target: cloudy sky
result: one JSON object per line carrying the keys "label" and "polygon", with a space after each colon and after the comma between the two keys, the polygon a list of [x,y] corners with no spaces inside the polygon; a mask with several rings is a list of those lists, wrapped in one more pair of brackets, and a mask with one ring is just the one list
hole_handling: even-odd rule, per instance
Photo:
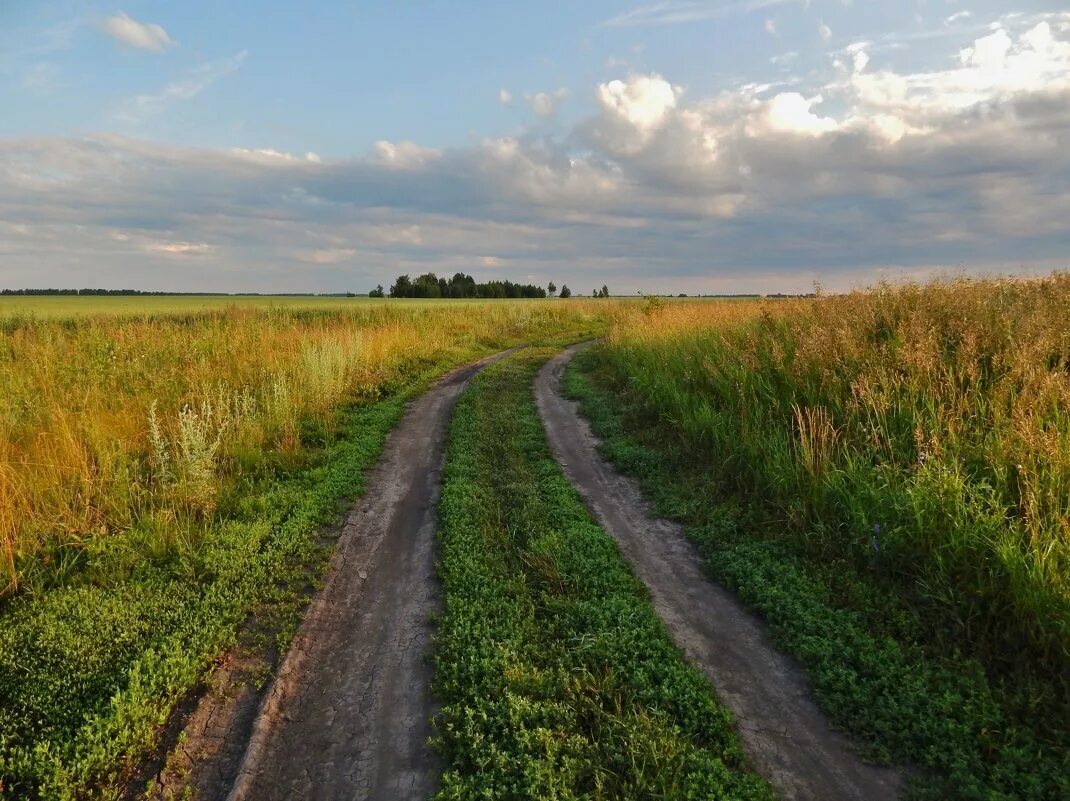
{"label": "cloudy sky", "polygon": [[1067,0],[670,0],[659,2],[321,2],[306,4],[273,0],[127,0],[121,6],[86,0],[0,0],[0,286],[95,286],[218,291],[363,291],[400,273],[465,271],[484,278],[566,282],[581,292],[606,283],[616,292],[807,291],[816,280],[831,290],[942,272],[1038,272],[1070,266],[1070,7]]}

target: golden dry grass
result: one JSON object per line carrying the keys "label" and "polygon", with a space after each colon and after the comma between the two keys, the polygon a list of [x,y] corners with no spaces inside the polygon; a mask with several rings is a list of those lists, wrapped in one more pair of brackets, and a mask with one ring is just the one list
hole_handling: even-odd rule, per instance
{"label": "golden dry grass", "polygon": [[298,448],[301,423],[313,417],[328,427],[340,404],[370,398],[408,381],[421,371],[506,341],[513,342],[559,330],[612,308],[610,303],[561,302],[427,303],[332,303],[324,307],[302,302],[295,306],[230,305],[221,309],[185,311],[172,298],[166,314],[96,314],[51,318],[9,317],[0,321],[0,597],[14,590],[32,568],[47,576],[114,534],[140,528],[162,538],[177,537],[212,515],[222,484],[239,476],[243,454],[266,451],[284,453]]}

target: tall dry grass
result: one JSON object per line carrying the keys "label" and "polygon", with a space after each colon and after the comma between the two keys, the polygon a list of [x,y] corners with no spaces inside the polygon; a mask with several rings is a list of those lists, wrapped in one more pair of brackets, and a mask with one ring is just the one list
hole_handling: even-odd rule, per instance
{"label": "tall dry grass", "polygon": [[96,316],[62,319],[0,318],[0,598],[19,587],[56,580],[115,535],[133,532],[164,539],[204,523],[214,512],[222,486],[239,475],[244,453],[298,449],[302,422],[312,418],[329,428],[340,405],[374,396],[412,380],[419,372],[498,343],[519,341],[568,328],[607,311],[609,304],[504,302],[485,304],[363,304],[327,310],[243,308],[137,317]]}
{"label": "tall dry grass", "polygon": [[819,559],[847,559],[903,586],[912,597],[952,622],[965,642],[996,661],[1039,660],[1059,671],[1070,665],[1070,274],[1057,274],[1042,280],[947,280],[809,300],[724,304],[671,304],[651,307],[645,316],[617,324],[608,339],[605,357],[645,407],[676,425],[690,450],[707,461],[724,488],[757,500],[781,523],[781,530]]}

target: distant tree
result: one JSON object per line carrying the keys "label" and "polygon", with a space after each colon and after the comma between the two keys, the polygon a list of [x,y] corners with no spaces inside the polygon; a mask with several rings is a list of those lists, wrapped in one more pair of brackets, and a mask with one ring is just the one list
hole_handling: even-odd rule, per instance
{"label": "distant tree", "polygon": [[539,286],[516,284],[510,281],[492,281],[478,285],[472,277],[459,272],[449,279],[437,277],[434,273],[428,273],[413,279],[408,276],[399,276],[390,290],[390,297],[441,298],[546,298],[546,290]]}
{"label": "distant tree", "polygon": [[552,298],[556,292],[557,288],[553,281],[550,281],[547,288],[548,293]]}
{"label": "distant tree", "polygon": [[561,298],[566,299],[571,297],[571,291],[566,285],[562,285],[559,296]]}
{"label": "distant tree", "polygon": [[600,296],[597,289],[592,289],[591,293],[591,297],[594,298],[600,297]]}
{"label": "distant tree", "polygon": [[609,297],[609,291],[606,285],[603,285],[600,292],[600,297],[607,298]]}
{"label": "distant tree", "polygon": [[368,294],[370,298],[381,298],[385,297],[384,289],[383,289],[382,285],[378,285],[375,289],[371,290]]}
{"label": "distant tree", "polygon": [[408,275],[397,276],[396,282],[391,287],[389,291],[390,298],[406,298],[415,296],[413,292],[414,288],[411,280]]}

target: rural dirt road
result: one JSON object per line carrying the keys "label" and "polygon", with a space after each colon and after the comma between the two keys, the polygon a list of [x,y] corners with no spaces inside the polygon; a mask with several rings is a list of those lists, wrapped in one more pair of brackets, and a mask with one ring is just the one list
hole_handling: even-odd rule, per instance
{"label": "rural dirt road", "polygon": [[335,548],[322,590],[314,597],[258,711],[235,779],[234,768],[198,771],[214,778],[215,787],[195,787],[197,798],[228,798],[232,801],[270,801],[277,799],[424,801],[435,791],[439,767],[427,744],[434,707],[430,691],[433,670],[428,661],[432,630],[431,615],[440,608],[439,588],[435,573],[436,504],[439,495],[446,431],[456,399],[476,372],[505,353],[456,369],[414,402],[389,436],[379,463],[370,475],[363,498],[350,513]]}
{"label": "rural dirt road", "polygon": [[902,779],[896,771],[866,764],[852,751],[846,737],[833,730],[813,700],[806,678],[797,664],[775,648],[761,619],[746,609],[734,595],[706,577],[699,551],[685,538],[680,525],[654,517],[634,481],[617,473],[597,452],[598,442],[573,402],[562,397],[559,386],[563,369],[582,345],[576,345],[555,357],[540,370],[535,387],[537,404],[556,458],[600,524],[612,535],[639,578],[648,586],[656,609],[674,640],[690,661],[708,676],[722,702],[735,713],[744,747],[755,769],[770,782],[779,798],[803,801],[881,801],[898,798]]}

